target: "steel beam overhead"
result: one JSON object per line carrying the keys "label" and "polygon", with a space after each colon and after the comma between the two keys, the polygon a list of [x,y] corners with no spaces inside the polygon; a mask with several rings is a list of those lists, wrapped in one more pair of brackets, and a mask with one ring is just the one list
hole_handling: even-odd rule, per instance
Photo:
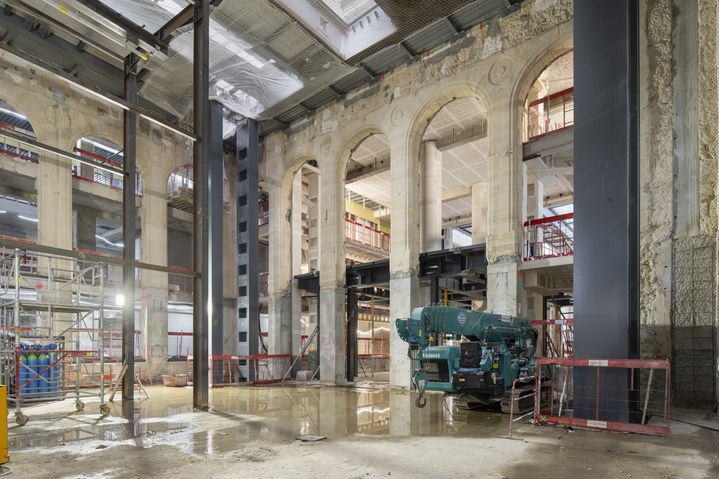
{"label": "steel beam overhead", "polygon": [[[135,305],[135,269],[131,262],[135,260],[136,206],[136,129],[137,119],[134,111],[126,110],[123,117],[123,149],[124,153],[123,170],[123,257],[125,261],[123,268],[123,285],[124,299],[122,315],[122,351],[123,363],[127,369],[122,381],[122,400],[130,402],[134,400]],[[131,103],[137,103],[137,92],[136,71],[137,57],[131,53],[125,60],[124,77],[125,100]]]}
{"label": "steel beam overhead", "polygon": [[81,4],[87,7],[100,16],[114,23],[124,29],[127,34],[128,40],[134,41],[141,40],[164,53],[167,53],[169,47],[168,43],[145,29],[106,5],[99,0],[76,0]]}
{"label": "steel beam overhead", "polygon": [[[194,132],[178,123],[175,119],[137,104],[131,104],[123,99],[124,87],[119,79],[123,77],[123,70],[81,49],[74,44],[54,35],[44,36],[40,35],[37,30],[29,31],[25,19],[11,12],[0,12],[0,26],[9,33],[0,42],[0,49],[5,51],[69,82],[87,92],[119,108],[133,111],[148,120],[162,127],[193,140],[197,138]],[[89,70],[106,79],[117,79],[117,89],[112,88],[109,90],[93,82],[87,81],[73,74],[72,70],[80,67]],[[15,47],[10,40],[17,37],[23,37],[22,49]],[[65,63],[60,66],[60,59]],[[72,68],[68,67],[72,63]]]}
{"label": "steel beam overhead", "polygon": [[176,30],[188,24],[193,20],[194,10],[194,4],[188,4],[184,9],[166,23],[155,33],[155,37],[160,41],[165,42],[169,41]]}
{"label": "steel beam overhead", "polygon": [[190,277],[200,276],[197,273],[175,267],[171,267],[136,261],[127,261],[122,257],[101,253],[82,252],[46,246],[27,240],[23,240],[6,237],[0,237],[0,247],[45,253],[47,254],[75,258],[86,261],[101,262],[121,266],[129,265],[134,268],[138,269],[142,269]]}
{"label": "steel beam overhead", "polygon": [[50,154],[75,161],[92,166],[99,169],[118,174],[123,174],[124,170],[119,168],[93,160],[88,159],[81,156],[40,142],[30,136],[0,127],[0,136],[4,136],[15,140],[21,143],[38,149]]}
{"label": "steel beam overhead", "polygon": [[208,357],[209,353],[208,342],[209,317],[208,312],[209,290],[209,236],[207,232],[209,225],[207,184],[208,180],[208,163],[210,159],[210,139],[211,135],[209,89],[209,0],[196,0],[194,6],[194,22],[193,109],[194,131],[200,135],[200,141],[195,142],[193,150],[193,198],[194,202],[193,219],[193,269],[199,272],[199,276],[193,282],[193,407],[206,410],[209,406],[208,380],[209,368]]}

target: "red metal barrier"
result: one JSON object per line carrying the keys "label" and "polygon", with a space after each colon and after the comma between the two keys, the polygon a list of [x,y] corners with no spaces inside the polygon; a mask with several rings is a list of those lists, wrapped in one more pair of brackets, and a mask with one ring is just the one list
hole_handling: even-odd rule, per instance
{"label": "red metal barrier", "polygon": [[[538,358],[537,363],[537,371],[535,387],[535,394],[539,394],[541,383],[543,389],[549,388],[549,401],[542,404],[535,395],[535,422],[595,429],[658,435],[667,435],[670,431],[670,390],[671,378],[669,360],[578,359],[566,358]],[[627,387],[621,389],[602,386],[602,376],[610,369],[626,370],[629,379]],[[594,371],[596,379],[591,387],[574,385],[574,367],[587,368]],[[605,419],[627,408],[642,414],[639,423],[615,421]],[[574,417],[574,408],[576,399],[581,399],[583,403],[595,404],[593,418]],[[627,399],[625,406],[611,406],[612,402],[606,399],[608,393],[613,393],[636,399]],[[550,371],[549,377],[542,373],[547,367]],[[652,424],[646,422],[650,417],[654,420]],[[636,388],[635,383],[642,383]]]}
{"label": "red metal barrier", "polygon": [[[264,384],[281,382],[284,374],[293,358],[292,354],[259,354],[255,355],[210,355],[210,388],[222,387],[245,384]],[[255,379],[251,381],[240,371],[243,367],[248,367]]]}
{"label": "red metal barrier", "polygon": [[528,261],[573,255],[574,239],[573,221],[574,217],[573,213],[540,218],[524,222],[524,260]]}
{"label": "red metal barrier", "polygon": [[573,126],[574,122],[574,94],[573,87],[561,91],[544,97],[531,102],[528,106],[527,137],[528,141],[546,135],[551,132],[564,129]]}
{"label": "red metal barrier", "polygon": [[352,241],[388,252],[390,251],[390,235],[378,229],[367,225],[360,221],[354,220],[345,215],[345,238]]}

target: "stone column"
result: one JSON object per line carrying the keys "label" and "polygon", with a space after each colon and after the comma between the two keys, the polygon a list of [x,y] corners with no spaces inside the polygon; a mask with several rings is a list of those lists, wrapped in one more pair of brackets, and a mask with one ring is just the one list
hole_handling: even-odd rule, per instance
{"label": "stone column", "polygon": [[77,248],[80,249],[94,251],[96,250],[96,217],[95,212],[88,208],[76,207],[77,214],[76,219],[76,228]]}
{"label": "stone column", "polygon": [[488,200],[488,183],[484,181],[473,184],[471,188],[471,194],[472,208],[471,212],[472,240],[472,244],[486,244],[487,240]]}
{"label": "stone column", "polygon": [[340,177],[340,164],[347,161],[349,157],[340,157],[330,138],[325,138],[321,145],[318,160],[321,169],[320,180],[319,224],[320,228],[320,258],[319,262],[320,272],[319,318],[320,378],[323,383],[334,384],[346,384],[346,317],[345,306],[344,219],[344,179]]}
{"label": "stone column", "polygon": [[[390,294],[390,318],[408,318],[413,308],[419,306],[421,298],[417,273],[419,262],[420,181],[419,177],[418,144],[411,148],[406,131],[398,128],[395,136],[390,138],[391,150],[391,182],[392,194],[391,211]],[[394,387],[410,388],[411,363],[407,355],[407,344],[399,336],[393,321],[390,336],[390,385]]]}
{"label": "stone column", "polygon": [[427,141],[422,144],[421,203],[421,252],[441,250],[442,246],[441,234],[442,230],[442,154],[438,149],[435,141]]}
{"label": "stone column", "polygon": [[519,266],[521,256],[522,216],[522,161],[513,151],[510,93],[490,107],[489,158],[489,184],[487,252],[488,265],[487,270],[488,279],[487,292],[488,305],[487,310],[494,313],[514,315],[521,314],[521,280]]}
{"label": "stone column", "polygon": [[284,133],[276,133],[265,140],[265,159],[267,166],[266,185],[269,197],[269,268],[268,291],[269,296],[268,315],[268,338],[267,345],[270,354],[287,354],[291,352],[291,280],[292,276],[291,249],[292,232],[289,216],[290,212],[291,178],[286,176],[285,161],[285,143],[288,139]]}
{"label": "stone column", "polygon": [[[168,292],[168,274],[147,270],[140,270],[141,321],[144,325],[145,347],[145,357],[149,375],[155,378],[164,372],[167,366],[168,348],[168,312],[167,308]],[[151,162],[144,171],[142,205],[140,209],[141,236],[140,241],[140,260],[147,263],[162,265],[167,265],[168,236],[167,231],[167,176],[162,164]]]}
{"label": "stone column", "polygon": [[[43,155],[38,164],[36,185],[38,208],[38,243],[47,246],[68,249],[72,249],[72,186],[71,163],[69,159],[58,157],[54,155]],[[45,134],[41,131],[38,132],[38,141],[67,150],[72,150],[70,127],[71,121],[66,110],[60,104],[47,108],[46,115],[48,123],[57,127]]]}

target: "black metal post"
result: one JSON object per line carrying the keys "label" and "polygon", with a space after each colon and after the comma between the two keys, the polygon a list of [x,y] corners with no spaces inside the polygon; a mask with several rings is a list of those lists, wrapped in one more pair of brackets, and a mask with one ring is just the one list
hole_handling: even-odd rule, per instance
{"label": "black metal post", "polygon": [[[638,0],[574,0],[574,48],[576,125],[574,133],[575,169],[575,222],[574,293],[575,298],[574,353],[577,358],[637,358],[639,354],[639,256],[638,235],[639,227],[638,84]],[[623,371],[602,371],[598,405],[593,394],[597,381],[595,371],[579,368],[575,373],[574,416],[602,420],[630,421],[636,403],[630,392],[629,376]]]}
{"label": "black metal post", "polygon": [[[245,125],[239,129],[236,136],[237,168],[237,219],[238,251],[237,260],[238,282],[238,314],[239,350],[241,355],[255,355],[259,353],[260,326],[259,315],[259,178],[258,168],[259,158],[259,136],[258,125],[255,120],[248,119]],[[254,380],[254,369],[252,361],[247,361],[241,370],[249,382]]]}
{"label": "black metal post", "polygon": [[357,333],[358,311],[358,293],[356,289],[348,286],[346,295],[347,299],[347,345],[346,378],[348,382],[354,382],[357,372]]}
{"label": "black metal post", "polygon": [[[134,401],[134,361],[135,339],[135,268],[133,262],[135,261],[136,205],[136,113],[130,110],[125,110],[123,116],[123,256],[125,262],[123,266],[123,293],[124,298],[122,314],[122,357],[127,369],[122,381],[122,395],[123,401]],[[125,57],[124,72],[124,94],[125,100],[133,104],[137,103],[136,64],[138,59],[133,53]]]}
{"label": "black metal post", "polygon": [[432,276],[430,279],[430,304],[439,304],[440,300],[439,295],[439,276]]}
{"label": "black metal post", "polygon": [[208,336],[209,264],[209,258],[207,254],[209,250],[208,232],[209,222],[207,189],[208,177],[208,164],[210,156],[209,85],[209,0],[196,0],[194,6],[194,21],[193,110],[194,130],[200,139],[195,142],[193,150],[193,269],[200,274],[193,280],[193,404],[195,408],[205,409],[209,408],[208,379]]}
{"label": "black metal post", "polygon": [[[210,153],[208,160],[208,190],[209,206],[208,210],[209,226],[207,231],[209,250],[206,255],[209,259],[209,270],[208,274],[209,288],[211,335],[211,355],[224,355],[223,316],[223,261],[222,250],[224,205],[223,204],[223,140],[222,135],[223,107],[219,102],[213,101],[210,105],[209,117],[210,127],[208,140]],[[221,374],[221,369],[215,372]]]}

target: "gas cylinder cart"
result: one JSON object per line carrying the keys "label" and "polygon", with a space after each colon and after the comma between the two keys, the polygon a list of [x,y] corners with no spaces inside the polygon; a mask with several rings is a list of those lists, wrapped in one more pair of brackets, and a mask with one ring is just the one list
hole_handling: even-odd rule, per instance
{"label": "gas cylinder cart", "polygon": [[105,416],[110,413],[104,397],[105,380],[103,326],[106,264],[65,257],[16,250],[0,250],[0,345],[2,357],[2,380],[8,387],[8,401],[15,405],[16,423],[23,426],[29,419],[22,411],[23,404],[63,399],[74,396],[76,410],[84,410],[83,398],[99,398],[101,415]]}

